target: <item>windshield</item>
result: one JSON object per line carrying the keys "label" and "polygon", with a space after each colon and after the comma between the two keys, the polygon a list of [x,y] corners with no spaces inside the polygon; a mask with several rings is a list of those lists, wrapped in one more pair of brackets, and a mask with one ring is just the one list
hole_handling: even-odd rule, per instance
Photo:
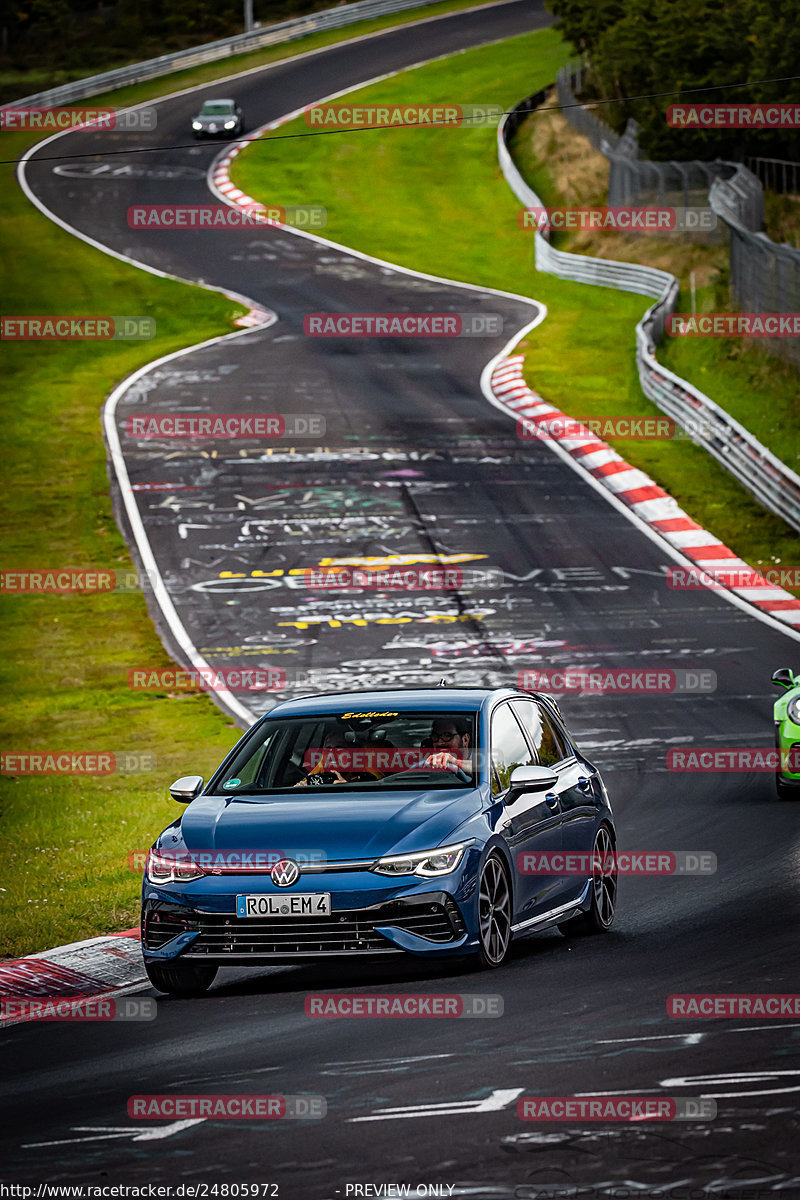
{"label": "windshield", "polygon": [[345,788],[354,792],[395,787],[435,789],[467,786],[475,783],[475,715],[471,712],[345,712],[266,721],[245,743],[213,784],[212,795],[253,794],[297,789],[297,794],[307,797],[313,789],[328,791]]}
{"label": "windshield", "polygon": [[208,101],[203,104],[200,114],[202,116],[222,116],[229,115],[233,112],[234,106],[233,101],[225,100]]}

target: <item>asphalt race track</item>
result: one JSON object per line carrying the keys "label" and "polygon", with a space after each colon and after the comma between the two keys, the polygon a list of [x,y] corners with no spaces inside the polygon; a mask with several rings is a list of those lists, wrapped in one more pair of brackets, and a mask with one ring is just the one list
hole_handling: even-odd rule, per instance
{"label": "asphalt race track", "polygon": [[[799,805],[776,800],[770,774],[675,774],[666,769],[668,748],[771,745],[770,673],[795,661],[796,637],[709,592],[671,591],[664,576],[674,559],[543,443],[520,442],[512,421],[489,405],[480,388],[481,371],[513,334],[538,316],[535,302],[420,278],[285,231],[141,232],[125,223],[131,205],[209,203],[205,174],[220,146],[192,144],[186,133],[198,93],[159,103],[159,126],[153,134],[76,133],[44,147],[26,169],[34,195],[63,222],[134,260],[245,295],[278,316],[274,324],[203,348],[157,368],[120,399],[115,417],[139,513],[173,604],[196,649],[213,667],[280,667],[288,693],[390,683],[514,683],[519,671],[572,665],[712,670],[715,692],[563,699],[566,719],[609,782],[623,848],[711,851],[718,857],[714,876],[621,880],[618,920],[607,937],[571,944],[556,932],[520,944],[509,966],[496,973],[414,967],[224,971],[209,996],[196,1002],[161,998],[155,1022],[104,1025],[30,1024],[5,1030],[0,1145],[7,1180],[98,1183],[277,1183],[280,1200],[374,1195],[352,1185],[441,1185],[440,1193],[480,1198],[545,1196],[800,1196],[796,1110],[799,1020],[669,1019],[665,1002],[672,993],[789,993],[796,975]],[[313,70],[299,60],[199,91],[238,96],[252,129],[323,96],[420,60],[542,26],[551,19],[538,4],[516,0],[490,10],[458,14],[314,55]],[[432,555],[492,574],[456,593],[329,593],[311,590],[288,572],[317,566],[323,558]],[[327,425],[323,440],[203,446],[128,438],[127,416],[175,412],[321,414]],[[527,1124],[515,1115],[519,1095],[568,1096],[588,1093],[715,1098],[716,1120],[633,1125]],[[325,1120],[139,1123],[126,1116],[129,1095],[178,1092],[311,1094],[327,1099]],[[325,991],[501,994],[505,1013],[497,1020],[312,1020],[303,1013],[307,993]],[[303,316],[322,311],[500,313],[503,336],[448,339],[311,339],[303,335]],[[244,690],[236,699],[255,714],[273,700]]]}

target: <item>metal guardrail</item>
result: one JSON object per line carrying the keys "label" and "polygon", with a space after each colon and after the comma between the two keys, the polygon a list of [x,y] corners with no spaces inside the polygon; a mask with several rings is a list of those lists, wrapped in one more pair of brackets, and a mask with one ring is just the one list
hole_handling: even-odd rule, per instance
{"label": "metal guardrail", "polygon": [[770,158],[756,157],[746,157],[745,164],[752,173],[757,176],[767,190],[779,193],[800,194],[800,162]]}
{"label": "metal guardrail", "polygon": [[598,117],[580,103],[576,94],[581,88],[585,70],[580,63],[566,66],[557,72],[556,87],[559,102],[569,123],[588,138],[591,144],[609,160],[608,205],[613,206],[642,205],[646,204],[691,206],[706,204],[709,190],[716,180],[737,178],[736,194],[739,222],[754,231],[761,230],[763,223],[763,189],[757,177],[736,163],[724,160],[656,161],[641,158],[638,143],[638,123],[630,118],[621,138]]}
{"label": "metal guardrail", "polygon": [[432,4],[437,0],[358,0],[352,3],[295,18],[262,28],[73,81],[1,106],[0,109],[19,106],[45,107],[65,104],[192,67],[250,51],[290,41],[310,33],[339,28],[363,20]]}
{"label": "metal guardrail", "polygon": [[[659,364],[655,356],[655,345],[664,331],[667,316],[674,311],[679,288],[678,279],[667,272],[639,265],[573,254],[553,248],[544,232],[534,230],[536,268],[562,278],[652,296],[656,300],[636,326],[636,356],[639,378],[644,394],[686,431],[692,441],[703,447],[761,503],[800,531],[800,477],[712,400],[689,383]],[[542,201],[523,179],[509,152],[508,139],[524,117],[545,98],[543,90],[520,102],[498,125],[498,159],[507,183],[526,208],[543,208]]]}

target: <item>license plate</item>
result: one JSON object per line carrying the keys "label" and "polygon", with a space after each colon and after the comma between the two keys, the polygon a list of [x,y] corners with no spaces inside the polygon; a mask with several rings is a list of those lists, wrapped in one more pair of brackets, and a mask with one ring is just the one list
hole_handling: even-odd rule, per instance
{"label": "license plate", "polygon": [[272,895],[236,895],[236,911],[238,917],[285,917],[308,916],[331,916],[331,893],[303,894],[298,893],[284,896]]}

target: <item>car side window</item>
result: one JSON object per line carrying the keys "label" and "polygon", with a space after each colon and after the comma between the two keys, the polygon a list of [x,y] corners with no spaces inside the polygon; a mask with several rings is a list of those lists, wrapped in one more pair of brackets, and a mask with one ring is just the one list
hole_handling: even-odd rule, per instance
{"label": "car side window", "polygon": [[521,728],[508,704],[502,704],[493,713],[491,723],[490,743],[493,772],[492,779],[492,793],[497,794],[505,791],[509,786],[511,773],[517,766],[534,765],[534,760]]}
{"label": "car side window", "polygon": [[532,700],[513,700],[512,705],[520,718],[532,742],[540,765],[551,767],[562,761],[568,754],[562,742],[541,706]]}

